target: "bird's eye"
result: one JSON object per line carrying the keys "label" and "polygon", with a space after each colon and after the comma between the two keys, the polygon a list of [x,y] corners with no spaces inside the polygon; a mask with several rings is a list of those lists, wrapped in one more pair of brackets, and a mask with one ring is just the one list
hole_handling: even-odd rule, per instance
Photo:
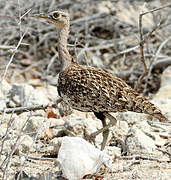
{"label": "bird's eye", "polygon": [[56,19],[60,16],[59,13],[55,12],[54,14],[53,12],[53,17]]}

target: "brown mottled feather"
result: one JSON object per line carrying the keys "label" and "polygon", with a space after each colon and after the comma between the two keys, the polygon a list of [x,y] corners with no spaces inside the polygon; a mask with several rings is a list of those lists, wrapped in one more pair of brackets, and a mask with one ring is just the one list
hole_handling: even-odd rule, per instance
{"label": "brown mottled feather", "polygon": [[58,91],[60,96],[64,98],[64,99],[71,107],[80,111],[93,112],[119,112],[130,111],[149,114],[162,121],[167,121],[167,119],[156,106],[149,102],[146,98],[141,96],[121,79],[117,77],[111,73],[97,68],[79,65],[78,63],[74,62],[64,71],[60,73],[59,77],[58,86]]}

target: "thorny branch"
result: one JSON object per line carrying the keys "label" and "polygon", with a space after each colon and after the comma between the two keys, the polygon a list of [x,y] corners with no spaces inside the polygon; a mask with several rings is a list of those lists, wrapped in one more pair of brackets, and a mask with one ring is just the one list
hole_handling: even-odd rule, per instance
{"label": "thorny branch", "polygon": [[[171,4],[170,4],[157,8],[151,10],[146,12],[140,13],[139,18],[139,28],[140,40],[140,44],[139,42],[140,49],[141,61],[143,65],[144,69],[144,72],[143,73],[138,80],[137,84],[136,84],[135,88],[137,91],[138,86],[141,84],[142,80],[148,73],[148,69],[145,61],[144,52],[144,43],[145,43],[143,35],[142,20],[143,16],[150,13],[160,10],[162,10],[163,9],[171,6]],[[153,31],[152,32],[154,32],[154,31],[159,26],[155,27]],[[151,34],[153,33],[149,33]]]}
{"label": "thorny branch", "polygon": [[5,71],[1,80],[0,83],[2,83],[2,82],[5,78],[9,67],[11,63],[12,62],[15,55],[18,49],[21,44],[22,41],[28,30],[28,28],[27,28],[23,35],[21,37],[16,47],[13,51],[13,53],[6,67]]}

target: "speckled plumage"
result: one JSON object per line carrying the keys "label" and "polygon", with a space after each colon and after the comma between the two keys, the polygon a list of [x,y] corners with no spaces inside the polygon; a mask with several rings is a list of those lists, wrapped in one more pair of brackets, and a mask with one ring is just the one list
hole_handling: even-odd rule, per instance
{"label": "speckled plumage", "polygon": [[149,102],[146,98],[141,96],[121,79],[117,77],[110,72],[99,69],[92,67],[80,65],[74,61],[67,69],[59,74],[58,87],[58,92],[61,97],[63,97],[64,101],[70,105],[71,107],[80,111],[91,112],[121,112],[130,111],[149,114],[157,118],[162,121],[166,121],[167,119],[156,106]]}

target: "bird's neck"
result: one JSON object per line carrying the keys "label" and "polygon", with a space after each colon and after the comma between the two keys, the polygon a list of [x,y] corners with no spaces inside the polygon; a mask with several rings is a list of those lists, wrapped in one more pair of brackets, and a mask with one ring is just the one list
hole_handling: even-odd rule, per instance
{"label": "bird's neck", "polygon": [[69,31],[69,26],[64,27],[59,29],[58,27],[57,31],[58,43],[58,47],[57,45],[59,55],[59,59],[61,63],[61,72],[65,70],[65,69],[69,67],[72,61],[71,57],[67,48],[67,42]]}

